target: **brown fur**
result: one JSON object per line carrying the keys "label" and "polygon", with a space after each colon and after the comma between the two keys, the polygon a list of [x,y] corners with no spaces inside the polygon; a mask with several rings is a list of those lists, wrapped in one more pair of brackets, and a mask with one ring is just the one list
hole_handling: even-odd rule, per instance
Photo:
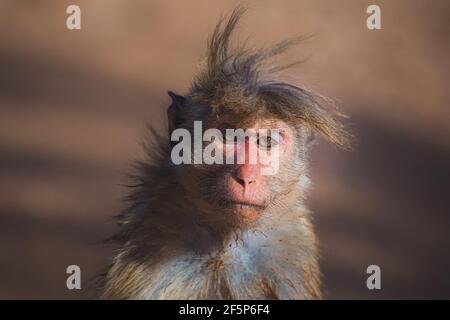
{"label": "brown fur", "polygon": [[226,166],[173,165],[170,160],[170,145],[167,138],[154,133],[155,141],[148,147],[149,159],[138,164],[137,184],[129,199],[132,205],[118,217],[120,230],[112,239],[120,246],[112,264],[104,278],[102,298],[116,299],[320,299],[320,274],[317,261],[318,257],[310,213],[303,204],[307,189],[307,153],[309,137],[313,131],[319,132],[330,141],[342,147],[348,146],[349,137],[337,118],[337,113],[327,107],[327,100],[298,86],[271,78],[272,73],[291,66],[274,66],[270,60],[302,39],[296,38],[281,42],[272,47],[252,53],[242,48],[230,50],[230,37],[244,10],[238,7],[231,15],[229,19],[218,24],[209,41],[207,57],[202,69],[196,77],[188,94],[183,97],[171,93],[173,102],[169,109],[169,134],[174,128],[182,127],[192,131],[192,121],[200,119],[211,124],[219,118],[227,116],[237,119],[242,126],[267,119],[281,119],[295,131],[295,144],[292,148],[291,159],[271,181],[268,188],[272,201],[259,217],[245,222],[223,210],[211,209],[220,207],[220,194],[224,192],[216,182],[228,174]]}

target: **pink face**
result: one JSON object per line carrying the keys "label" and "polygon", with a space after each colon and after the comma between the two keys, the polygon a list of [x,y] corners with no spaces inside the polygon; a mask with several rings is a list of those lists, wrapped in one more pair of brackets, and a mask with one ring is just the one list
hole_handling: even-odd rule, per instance
{"label": "pink face", "polygon": [[229,157],[234,157],[234,164],[223,164],[230,167],[221,179],[223,192],[221,196],[224,203],[243,219],[250,220],[256,219],[261,211],[269,205],[273,198],[274,193],[273,186],[273,181],[277,179],[278,169],[283,167],[283,164],[289,160],[292,153],[294,137],[294,132],[286,123],[280,120],[268,120],[258,121],[250,127],[242,128],[249,136],[244,139],[238,140],[227,139],[226,129],[233,129],[237,128],[230,119],[221,119],[209,126],[221,130],[224,134],[223,152]]}

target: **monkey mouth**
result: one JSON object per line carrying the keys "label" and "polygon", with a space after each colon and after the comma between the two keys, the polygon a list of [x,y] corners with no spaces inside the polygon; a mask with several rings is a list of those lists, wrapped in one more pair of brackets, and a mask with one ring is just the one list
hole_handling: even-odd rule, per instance
{"label": "monkey mouth", "polygon": [[257,209],[261,210],[266,208],[268,206],[261,204],[243,201],[229,200],[225,200],[224,203],[227,206],[236,208],[241,209],[247,209],[251,208],[253,209]]}

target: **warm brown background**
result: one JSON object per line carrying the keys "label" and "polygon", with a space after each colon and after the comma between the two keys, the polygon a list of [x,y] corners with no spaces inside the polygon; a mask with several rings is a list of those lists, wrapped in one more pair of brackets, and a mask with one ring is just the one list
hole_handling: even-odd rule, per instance
{"label": "warm brown background", "polygon": [[[127,181],[125,175],[132,160],[142,156],[140,145],[147,121],[161,127],[165,124],[164,109],[170,102],[166,90],[185,91],[205,46],[205,40],[221,13],[229,12],[239,1],[124,1],[100,0],[78,1],[36,1],[2,0],[0,6],[0,298],[81,298],[87,295],[65,289],[65,267],[70,264],[80,264],[85,281],[107,264],[111,249],[94,244],[115,230],[108,218],[125,206],[121,200],[127,190],[118,185]],[[316,90],[337,99],[351,118],[350,122],[357,137],[357,145],[352,153],[342,152],[321,142],[312,153],[312,176],[315,186],[310,199],[322,248],[325,298],[450,298],[450,199],[450,121],[449,110],[450,4],[449,0],[415,1],[316,1],[287,0],[283,1],[248,1],[250,10],[239,29],[241,41],[249,37],[255,46],[265,45],[295,34],[315,33],[316,37],[291,53],[287,57],[311,57],[310,61],[289,73]],[[382,269],[382,291],[375,292],[365,289],[366,266],[377,263]],[[82,31],[68,31],[65,26],[67,4],[78,3],[82,10]],[[368,31],[365,25],[367,5],[374,3],[382,7],[382,31]]]}

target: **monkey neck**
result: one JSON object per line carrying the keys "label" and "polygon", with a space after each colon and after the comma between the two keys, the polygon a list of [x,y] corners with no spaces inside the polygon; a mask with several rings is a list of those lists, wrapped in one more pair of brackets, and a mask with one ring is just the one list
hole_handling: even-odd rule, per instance
{"label": "monkey neck", "polygon": [[[136,254],[131,254],[131,260],[119,262],[127,265],[124,277],[128,292],[123,293],[122,297],[142,299],[266,299],[289,299],[320,298],[319,277],[315,239],[308,211],[298,206],[293,211],[269,212],[251,227],[230,229],[228,233],[215,233],[209,224],[196,224],[185,221],[185,228],[172,235],[156,233],[147,240],[133,242],[142,250],[146,250],[148,241],[159,242],[156,248],[150,248],[145,257],[136,259]],[[165,226],[166,232],[178,227],[178,223],[173,220],[173,224]],[[119,282],[116,286],[124,288],[124,284]]]}

